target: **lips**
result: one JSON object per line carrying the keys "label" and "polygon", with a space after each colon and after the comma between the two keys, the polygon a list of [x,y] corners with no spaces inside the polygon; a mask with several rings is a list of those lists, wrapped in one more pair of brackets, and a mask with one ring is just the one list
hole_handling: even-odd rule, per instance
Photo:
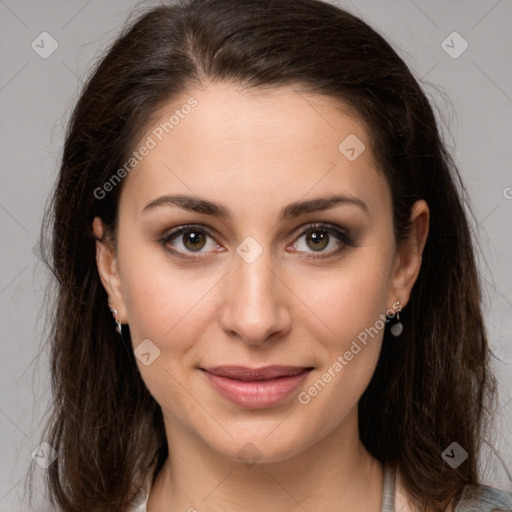
{"label": "lips", "polygon": [[305,367],[279,366],[270,366],[258,369],[252,369],[247,367],[235,366],[221,366],[217,367],[204,369],[210,374],[242,381],[255,381],[275,379],[275,378],[290,377],[298,375],[310,369]]}
{"label": "lips", "polygon": [[246,408],[260,409],[275,406],[287,399],[299,386],[313,368],[307,367],[277,366],[270,366],[258,369],[236,366],[221,366],[212,368],[201,369],[214,390],[221,396],[239,407]]}

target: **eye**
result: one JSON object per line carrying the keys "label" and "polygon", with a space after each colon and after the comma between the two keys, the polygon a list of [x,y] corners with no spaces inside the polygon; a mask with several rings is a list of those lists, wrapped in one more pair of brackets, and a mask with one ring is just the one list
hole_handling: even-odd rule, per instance
{"label": "eye", "polygon": [[[213,239],[212,235],[206,229],[195,226],[182,226],[166,235],[157,241],[166,249],[174,255],[186,259],[195,259],[195,256],[186,256],[186,252],[196,253],[207,252],[209,251],[202,251],[203,248],[208,247],[208,238],[211,239],[209,244],[210,250],[215,250],[220,247]],[[169,247],[178,245],[178,249],[173,249]]]}
{"label": "eye", "polygon": [[[310,225],[302,231],[298,238],[299,242],[294,242],[293,247],[301,252],[305,252],[311,254],[307,249],[312,249],[313,253],[323,253],[319,256],[311,255],[306,257],[312,259],[320,259],[329,257],[339,253],[348,245],[353,245],[351,238],[347,232],[333,225],[322,223]],[[333,245],[339,247],[326,251],[325,249]],[[305,237],[304,242],[300,244],[300,239]]]}

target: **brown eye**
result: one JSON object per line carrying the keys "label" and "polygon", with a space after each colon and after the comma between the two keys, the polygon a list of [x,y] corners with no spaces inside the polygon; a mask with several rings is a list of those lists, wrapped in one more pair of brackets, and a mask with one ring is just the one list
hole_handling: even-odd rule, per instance
{"label": "brown eye", "polygon": [[[319,259],[328,257],[340,253],[347,246],[352,246],[353,244],[349,234],[345,231],[335,226],[328,224],[317,224],[308,226],[300,235],[296,242],[293,244],[295,249],[299,252],[304,252],[306,256],[312,259]],[[311,255],[311,252],[316,253],[322,253],[318,256]],[[334,247],[330,250],[325,250],[329,247]],[[304,238],[303,242],[299,241]]]}
{"label": "brown eye", "polygon": [[[212,252],[220,246],[214,240],[212,235],[204,229],[191,226],[183,226],[162,237],[158,241],[165,250],[179,257],[192,259],[199,257],[206,256],[206,253]],[[198,256],[192,254],[197,252]]]}
{"label": "brown eye", "polygon": [[184,246],[188,249],[192,251],[201,250],[205,245],[205,241],[206,239],[205,234],[197,230],[189,230],[182,233],[181,234]]}
{"label": "brown eye", "polygon": [[306,243],[315,251],[320,251],[324,249],[328,246],[329,240],[329,234],[325,231],[316,230],[310,231],[306,238]]}

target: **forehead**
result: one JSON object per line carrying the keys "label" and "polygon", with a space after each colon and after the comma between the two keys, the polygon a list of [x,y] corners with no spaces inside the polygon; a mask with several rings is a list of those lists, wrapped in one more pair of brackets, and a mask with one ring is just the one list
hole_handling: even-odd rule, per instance
{"label": "forehead", "polygon": [[134,150],[146,145],[152,147],[127,176],[121,200],[141,210],[147,202],[162,194],[178,192],[203,196],[222,203],[268,207],[271,200],[277,207],[305,196],[339,192],[360,197],[368,204],[377,208],[389,207],[389,191],[372,153],[370,135],[362,122],[349,114],[340,102],[329,97],[311,94],[292,87],[281,87],[270,90],[244,90],[222,83],[212,83],[202,90],[193,90],[163,107]]}

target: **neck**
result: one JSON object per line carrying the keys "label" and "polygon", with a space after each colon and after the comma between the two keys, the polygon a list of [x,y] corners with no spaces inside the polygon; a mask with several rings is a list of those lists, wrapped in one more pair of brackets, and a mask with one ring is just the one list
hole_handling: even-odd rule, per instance
{"label": "neck", "polygon": [[166,422],[166,427],[170,457],[166,461],[159,473],[150,494],[147,506],[148,512],[208,511],[213,512],[243,511],[294,512],[298,510],[332,511],[364,510],[370,512],[379,512],[381,508],[383,477],[383,469],[380,463],[369,454],[360,441],[357,431],[345,424],[341,425],[318,443],[280,462],[247,464],[227,458],[176,423]]}

